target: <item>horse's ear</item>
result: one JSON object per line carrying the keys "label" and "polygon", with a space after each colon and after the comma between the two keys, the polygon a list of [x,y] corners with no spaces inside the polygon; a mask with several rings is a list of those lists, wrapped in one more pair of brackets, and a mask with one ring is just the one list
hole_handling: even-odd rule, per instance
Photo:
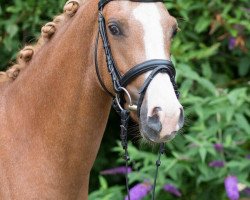
{"label": "horse's ear", "polygon": [[53,36],[56,31],[56,24],[54,22],[50,22],[46,24],[42,27],[41,31],[42,33],[42,37],[45,38],[49,39]]}
{"label": "horse's ear", "polygon": [[67,1],[64,7],[64,13],[71,17],[74,16],[77,11],[82,3],[82,1],[78,0],[71,0]]}

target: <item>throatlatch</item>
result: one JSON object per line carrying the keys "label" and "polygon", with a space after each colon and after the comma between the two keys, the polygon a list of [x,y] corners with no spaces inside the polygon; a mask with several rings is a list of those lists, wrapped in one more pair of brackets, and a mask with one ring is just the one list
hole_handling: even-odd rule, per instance
{"label": "throatlatch", "polygon": [[[98,7],[99,12],[98,19],[99,29],[96,41],[95,50],[95,66],[98,79],[100,83],[103,88],[113,99],[113,108],[120,114],[121,118],[121,126],[120,124],[121,131],[120,135],[121,139],[121,143],[125,153],[124,158],[126,165],[126,187],[128,196],[128,200],[131,200],[130,197],[128,175],[128,167],[130,159],[128,152],[127,134],[128,130],[128,124],[130,116],[130,111],[136,111],[139,118],[142,103],[146,92],[148,87],[155,76],[159,73],[167,73],[170,77],[170,79],[174,88],[177,98],[179,98],[179,94],[175,79],[176,72],[172,62],[168,60],[156,59],[149,60],[139,64],[130,69],[128,72],[123,75],[121,75],[112,56],[111,48],[108,39],[106,29],[105,19],[103,15],[103,9],[111,0],[100,0]],[[108,90],[103,81],[100,74],[98,63],[98,42],[100,35],[102,40],[103,46],[105,53],[108,72],[110,73],[113,84],[115,94]],[[126,89],[126,86],[133,80],[139,76],[150,71],[150,74],[141,87],[139,91],[140,96],[136,106],[133,104],[129,93]],[[161,163],[160,159],[162,154],[164,153],[164,143],[162,143],[159,150],[158,159],[156,162],[156,169],[152,191],[152,200],[156,199],[155,198],[155,192],[156,182],[158,174],[158,170]],[[162,0],[130,0],[144,3],[149,2],[162,2]],[[128,98],[129,102],[127,102],[129,110],[124,109],[124,98],[125,94]]]}

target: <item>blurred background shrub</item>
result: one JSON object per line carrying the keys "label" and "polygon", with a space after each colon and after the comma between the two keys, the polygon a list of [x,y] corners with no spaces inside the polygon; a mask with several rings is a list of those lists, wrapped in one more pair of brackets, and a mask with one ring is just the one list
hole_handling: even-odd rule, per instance
{"label": "blurred background shrub", "polygon": [[[250,127],[249,123],[250,115],[250,96],[249,92],[250,78],[250,0],[232,0],[228,1],[216,0],[205,0],[201,1],[191,0],[173,0],[165,3],[170,13],[177,18],[180,30],[173,41],[172,50],[172,59],[176,66],[181,95],[181,101],[185,109],[186,125],[176,138],[166,145],[166,154],[162,159],[157,188],[157,200],[171,199],[200,200],[249,199],[250,175]],[[0,0],[0,69],[4,70],[9,66],[19,50],[27,43],[34,43],[40,32],[42,25],[51,20],[53,16],[61,12],[65,1],[61,0],[54,1],[16,0]],[[112,175],[99,174],[102,170],[124,165],[121,158],[122,150],[118,143],[119,137],[119,119],[113,111],[94,167],[92,171],[90,183],[90,200],[116,200],[123,199],[125,194],[124,177],[116,171]],[[131,187],[135,186],[134,191],[144,188],[146,190],[153,180],[157,148],[142,144],[136,138],[135,132],[130,136],[133,142],[129,146],[132,171],[129,176]],[[144,199],[150,199],[148,194]]]}

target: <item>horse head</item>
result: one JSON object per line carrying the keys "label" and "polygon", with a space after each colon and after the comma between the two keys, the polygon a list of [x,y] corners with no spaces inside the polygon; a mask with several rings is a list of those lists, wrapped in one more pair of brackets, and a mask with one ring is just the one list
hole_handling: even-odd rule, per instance
{"label": "horse head", "polygon": [[[161,143],[171,139],[175,136],[178,130],[181,129],[184,123],[184,113],[183,108],[178,99],[178,94],[175,83],[175,70],[170,60],[170,52],[171,42],[178,29],[177,21],[169,13],[162,2],[154,1],[102,1],[99,5],[99,16],[99,21],[105,21],[99,27],[105,49],[106,58],[108,65],[109,73],[107,73],[107,68],[100,69],[101,73],[101,82],[105,90],[112,94],[119,93],[119,87],[121,87],[125,101],[124,105],[119,106],[129,110],[132,105],[131,117],[139,124],[140,133],[143,137],[152,142]],[[116,76],[110,79],[110,74]],[[118,83],[113,79],[119,79]],[[114,66],[112,69],[112,62]]]}

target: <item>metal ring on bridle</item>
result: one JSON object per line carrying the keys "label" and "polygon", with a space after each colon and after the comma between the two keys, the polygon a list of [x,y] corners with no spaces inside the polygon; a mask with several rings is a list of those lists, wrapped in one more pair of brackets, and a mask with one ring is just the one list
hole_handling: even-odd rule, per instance
{"label": "metal ring on bridle", "polygon": [[[128,98],[128,105],[129,103],[128,108],[130,111],[137,111],[137,105],[136,105],[132,103],[132,99],[128,91],[123,87],[118,88],[121,89],[123,92],[124,90],[124,92]],[[121,110],[124,110],[120,104],[120,99],[118,94],[116,94],[116,100],[117,104]]]}

